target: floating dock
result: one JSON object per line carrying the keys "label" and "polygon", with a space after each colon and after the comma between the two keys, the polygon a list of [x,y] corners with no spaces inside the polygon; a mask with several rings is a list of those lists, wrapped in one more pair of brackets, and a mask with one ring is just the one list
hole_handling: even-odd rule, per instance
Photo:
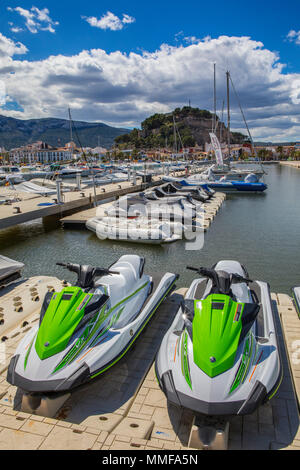
{"label": "floating dock", "polygon": [[[192,413],[174,407],[168,404],[156,381],[153,363],[160,344],[187,290],[182,288],[172,294],[160,307],[147,328],[124,358],[105,374],[89,384],[65,397],[65,401],[52,417],[46,417],[21,411],[22,392],[6,382],[7,367],[18,343],[26,333],[23,327],[24,317],[17,327],[3,333],[7,339],[2,345],[2,361],[0,377],[0,449],[87,450],[191,450],[188,446],[193,420]],[[300,363],[295,346],[300,342],[300,321],[290,297],[284,294],[272,294],[273,306],[276,312],[284,372],[284,378],[276,396],[250,416],[230,418],[228,449],[232,450],[281,449],[291,449],[300,450],[299,414],[300,390]],[[27,323],[26,332],[39,320],[40,303],[37,309],[26,318]],[[58,286],[63,282],[57,279]]]}
{"label": "floating dock", "polygon": [[[105,209],[112,204],[110,203],[106,203],[100,206],[73,214],[65,217],[61,219],[61,222],[64,227],[70,226],[71,225],[84,226],[88,220],[97,216],[101,217],[105,217]],[[216,216],[227,196],[223,193],[216,193],[210,201],[202,206],[205,212],[204,217],[204,229],[207,230]],[[157,201],[162,203],[163,203],[163,199],[162,201]]]}

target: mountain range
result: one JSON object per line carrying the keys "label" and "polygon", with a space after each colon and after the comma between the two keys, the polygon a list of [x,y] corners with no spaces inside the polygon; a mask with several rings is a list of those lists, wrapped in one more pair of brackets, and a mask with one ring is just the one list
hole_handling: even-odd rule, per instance
{"label": "mountain range", "polygon": [[[10,150],[33,142],[42,141],[47,143],[55,147],[61,147],[71,140],[70,129],[70,123],[68,120],[52,118],[23,120],[7,117],[0,115],[0,147]],[[80,144],[84,147],[90,147],[94,148],[99,145],[105,148],[110,148],[114,143],[114,139],[120,135],[128,133],[129,129],[111,127],[102,123],[91,123],[79,121],[74,121],[72,126],[73,136],[73,140],[80,148]]]}

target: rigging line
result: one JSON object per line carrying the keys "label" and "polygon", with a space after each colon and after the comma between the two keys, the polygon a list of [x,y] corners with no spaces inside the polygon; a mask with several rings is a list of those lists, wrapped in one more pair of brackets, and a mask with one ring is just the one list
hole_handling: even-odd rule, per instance
{"label": "rigging line", "polygon": [[260,159],[258,156],[254,142],[249,128],[243,111],[239,97],[236,90],[230,73],[229,74],[230,82],[231,82],[239,107],[245,124],[250,140],[256,157],[259,158],[260,164],[263,171],[265,173]]}
{"label": "rigging line", "polygon": [[180,142],[182,150],[184,150],[184,147],[183,142],[181,138],[181,136],[178,129],[177,124],[176,127],[177,132]]}
{"label": "rigging line", "polygon": [[95,171],[91,166],[91,160],[87,158],[87,156],[83,149],[77,130],[76,126],[71,116],[71,111],[69,108],[71,127],[73,124],[75,132],[77,140],[78,140],[79,144],[82,154],[86,161],[90,172],[92,177],[94,190],[94,206],[97,207],[97,197],[95,181]]}
{"label": "rigging line", "polygon": [[176,135],[177,136],[178,135],[182,150],[184,150],[184,146],[176,123],[174,113],[173,115],[174,129],[175,141],[176,149],[176,153],[178,152],[177,139]]}

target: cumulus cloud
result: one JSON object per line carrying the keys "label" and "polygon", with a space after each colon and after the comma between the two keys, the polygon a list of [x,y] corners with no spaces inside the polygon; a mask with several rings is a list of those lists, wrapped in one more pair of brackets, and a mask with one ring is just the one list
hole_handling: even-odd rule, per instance
{"label": "cumulus cloud", "polygon": [[25,45],[19,42],[15,42],[12,40],[6,37],[1,33],[0,34],[0,65],[1,63],[1,57],[11,57],[15,55],[21,54],[25,54],[29,51],[28,50]]}
{"label": "cumulus cloud", "polygon": [[[229,68],[254,138],[261,140],[299,140],[300,126],[300,74],[292,74],[284,73],[284,65],[280,63],[278,55],[264,47],[262,43],[246,37],[232,37],[224,36],[214,39],[208,37],[194,44],[173,46],[164,44],[156,52],[124,53],[117,51],[109,53],[101,49],[85,50],[74,56],[57,55],[38,61],[30,61],[12,56],[26,52],[26,47],[0,35],[0,51],[5,51],[6,55],[0,56],[0,75],[5,78],[7,93],[23,112],[14,110],[1,110],[0,113],[19,118],[48,117],[66,117],[68,105],[72,103],[73,119],[92,121],[100,121],[120,127],[128,127],[139,126],[141,121],[151,114],[158,112],[168,112],[176,107],[186,105],[190,99],[192,105],[205,109],[213,109],[213,64],[217,63],[217,85],[219,116],[221,113],[222,103],[226,96],[226,85],[225,72]],[[232,110],[232,129],[245,131],[237,103],[232,92],[231,100]]]}
{"label": "cumulus cloud", "polygon": [[[41,9],[34,6],[29,10],[27,10],[21,7],[17,7],[13,8],[8,6],[8,11],[18,13],[21,17],[25,19],[25,26],[31,33],[36,34],[40,31],[48,31],[55,34],[55,27],[60,23],[56,21],[53,21],[47,8]],[[12,25],[11,31],[16,33],[24,30],[16,25]]]}
{"label": "cumulus cloud", "polygon": [[123,18],[120,18],[113,13],[109,11],[99,19],[95,17],[81,17],[84,19],[92,26],[104,30],[108,29],[112,31],[122,30],[126,24],[130,24],[135,22],[135,18],[132,17],[127,14],[123,14]]}

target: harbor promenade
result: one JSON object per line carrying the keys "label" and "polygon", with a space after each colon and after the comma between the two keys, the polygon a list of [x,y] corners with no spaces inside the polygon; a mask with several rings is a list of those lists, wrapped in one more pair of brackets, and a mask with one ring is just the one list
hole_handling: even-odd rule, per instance
{"label": "harbor promenade", "polygon": [[300,169],[300,161],[282,161],[281,160],[280,165],[285,166],[294,167],[292,168]]}

